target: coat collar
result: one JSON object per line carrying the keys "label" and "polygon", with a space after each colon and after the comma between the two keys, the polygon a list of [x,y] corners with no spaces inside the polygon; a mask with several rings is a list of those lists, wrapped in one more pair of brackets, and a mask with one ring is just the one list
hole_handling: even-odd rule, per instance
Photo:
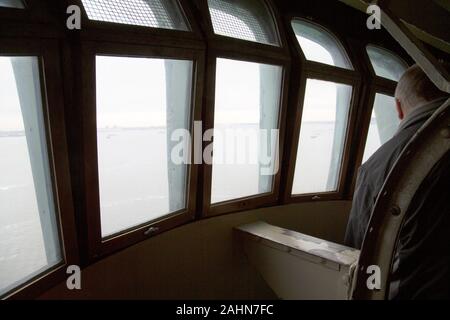
{"label": "coat collar", "polygon": [[406,117],[400,122],[397,134],[401,131],[415,124],[428,118],[449,98],[444,97],[429,102],[421,106],[417,107]]}

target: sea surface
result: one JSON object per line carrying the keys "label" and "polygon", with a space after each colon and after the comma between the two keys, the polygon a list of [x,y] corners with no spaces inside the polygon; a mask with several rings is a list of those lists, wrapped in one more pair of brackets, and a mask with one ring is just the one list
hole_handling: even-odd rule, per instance
{"label": "sea surface", "polygon": [[[102,234],[108,235],[162,216],[170,211],[169,198],[169,170],[178,170],[168,166],[167,140],[165,128],[156,128],[125,130],[116,128],[99,130],[98,135],[99,165],[102,229]],[[39,214],[25,135],[21,133],[0,133],[0,293],[46,268],[48,264]],[[331,151],[334,127],[333,123],[305,123],[302,129],[304,133],[302,152],[296,156],[302,161],[301,170],[296,170],[297,180],[302,182],[300,188],[321,190],[326,184],[332,155]],[[243,164],[237,165],[219,164],[214,167],[213,201],[217,202],[242,196],[257,194],[260,189],[259,164]],[[372,134],[368,137],[369,148],[376,149],[379,138]],[[256,130],[256,125],[243,125],[243,129]],[[182,193],[182,184],[170,187]],[[181,176],[182,182],[187,177]]]}

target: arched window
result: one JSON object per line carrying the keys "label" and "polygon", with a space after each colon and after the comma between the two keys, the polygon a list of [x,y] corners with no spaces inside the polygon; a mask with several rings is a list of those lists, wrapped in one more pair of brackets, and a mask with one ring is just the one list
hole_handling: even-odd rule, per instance
{"label": "arched window", "polygon": [[246,0],[242,1],[228,0],[208,0],[209,11],[215,34],[249,41],[278,46],[279,42],[274,22],[269,10],[263,0]]}
{"label": "arched window", "polygon": [[387,82],[383,79],[388,79],[397,82],[401,77],[408,67],[406,63],[396,55],[388,50],[374,45],[368,45],[366,49],[376,76],[374,92],[375,96],[372,110],[362,162],[366,162],[380,147],[394,136],[400,122],[396,111],[394,95],[395,91],[396,83],[389,84],[385,84],[381,87],[376,84],[382,81]]}
{"label": "arched window", "polygon": [[[277,199],[280,185],[279,150],[280,123],[286,99],[282,92],[287,80],[284,68],[289,65],[288,52],[280,46],[281,42],[269,4],[266,0],[208,0],[208,9],[212,28],[209,33],[215,41],[210,41],[209,46],[214,54],[210,59],[208,72],[211,80],[206,85],[207,94],[214,98],[207,102],[205,120],[206,134],[203,139],[206,143],[205,154],[211,154],[211,166],[205,158],[208,165],[204,166],[204,180],[203,215],[215,215],[235,211],[245,207],[249,209],[259,207],[264,203],[273,203]],[[271,45],[267,52],[271,52],[271,57],[266,56],[265,51],[261,50],[259,44]],[[213,129],[213,137],[209,135],[209,129]],[[236,39],[240,40],[240,46],[236,46]]]}
{"label": "arched window", "polygon": [[372,45],[368,45],[366,49],[372,65],[374,71],[377,76],[389,79],[394,81],[398,81],[407,68],[407,64],[402,60],[398,57],[389,51],[385,49]]}
{"label": "arched window", "polygon": [[[303,71],[306,78],[304,87],[299,87],[300,91],[304,90],[304,100],[298,102],[302,108],[297,115],[300,131],[295,133],[298,137],[298,145],[293,144],[292,148],[296,148],[295,166],[290,165],[292,181],[291,197],[297,197],[301,195],[327,193],[337,193],[341,188],[341,177],[345,153],[349,119],[354,88],[357,84],[357,77],[349,58],[343,47],[333,35],[322,27],[314,23],[299,19],[293,19],[291,24],[301,49],[309,66],[308,70]],[[334,69],[336,76],[330,77],[323,73],[323,70],[332,67],[339,67]],[[349,76],[355,79],[348,81]]]}
{"label": "arched window", "polygon": [[149,27],[168,29],[173,29],[187,31],[189,28],[176,0],[129,0],[125,1],[121,0],[82,0],[83,5],[90,20]]}
{"label": "arched window", "polygon": [[82,0],[89,18],[110,23],[89,22],[83,27],[88,35],[94,29],[92,42],[81,40],[83,49],[80,61],[84,66],[81,82],[86,89],[82,91],[84,117],[97,120],[82,128],[91,139],[84,146],[84,158],[94,158],[95,165],[85,166],[80,163],[86,177],[92,177],[93,181],[86,186],[86,203],[90,203],[86,209],[89,244],[86,249],[90,258],[106,254],[190,220],[194,214],[197,168],[190,160],[194,122],[200,119],[201,86],[197,84],[203,75],[204,63],[203,49],[197,46],[203,39],[187,3],[176,0]]}
{"label": "arched window", "polygon": [[291,24],[301,48],[307,60],[313,61],[338,67],[348,69],[353,69],[350,61],[345,51],[340,43],[330,33],[320,26],[303,20],[294,19]]}

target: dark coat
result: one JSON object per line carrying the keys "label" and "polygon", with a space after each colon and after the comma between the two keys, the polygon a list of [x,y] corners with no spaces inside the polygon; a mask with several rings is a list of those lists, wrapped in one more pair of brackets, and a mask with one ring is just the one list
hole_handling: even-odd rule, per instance
{"label": "dark coat", "polygon": [[[401,232],[391,279],[391,298],[403,299],[420,298],[449,298],[450,278],[450,160],[446,158],[437,166],[422,184],[420,190],[415,197],[407,214],[406,222]],[[394,137],[386,143],[364,164],[360,167],[354,196],[345,238],[346,245],[360,249],[362,244],[371,213],[377,197],[388,174],[400,154],[415,133],[446,99],[440,99],[417,109],[401,123],[398,131]]]}

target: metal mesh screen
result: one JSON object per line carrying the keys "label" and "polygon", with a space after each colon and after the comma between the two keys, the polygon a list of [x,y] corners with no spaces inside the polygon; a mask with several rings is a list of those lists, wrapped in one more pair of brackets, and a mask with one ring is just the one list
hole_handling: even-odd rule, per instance
{"label": "metal mesh screen", "polygon": [[279,45],[278,38],[276,34],[274,22],[270,13],[264,2],[257,0],[208,0],[209,9],[215,34],[256,42],[272,45]]}
{"label": "metal mesh screen", "polygon": [[174,29],[187,31],[188,27],[176,1],[174,0],[82,0],[83,5],[90,20],[109,22],[149,27],[169,29]]}

